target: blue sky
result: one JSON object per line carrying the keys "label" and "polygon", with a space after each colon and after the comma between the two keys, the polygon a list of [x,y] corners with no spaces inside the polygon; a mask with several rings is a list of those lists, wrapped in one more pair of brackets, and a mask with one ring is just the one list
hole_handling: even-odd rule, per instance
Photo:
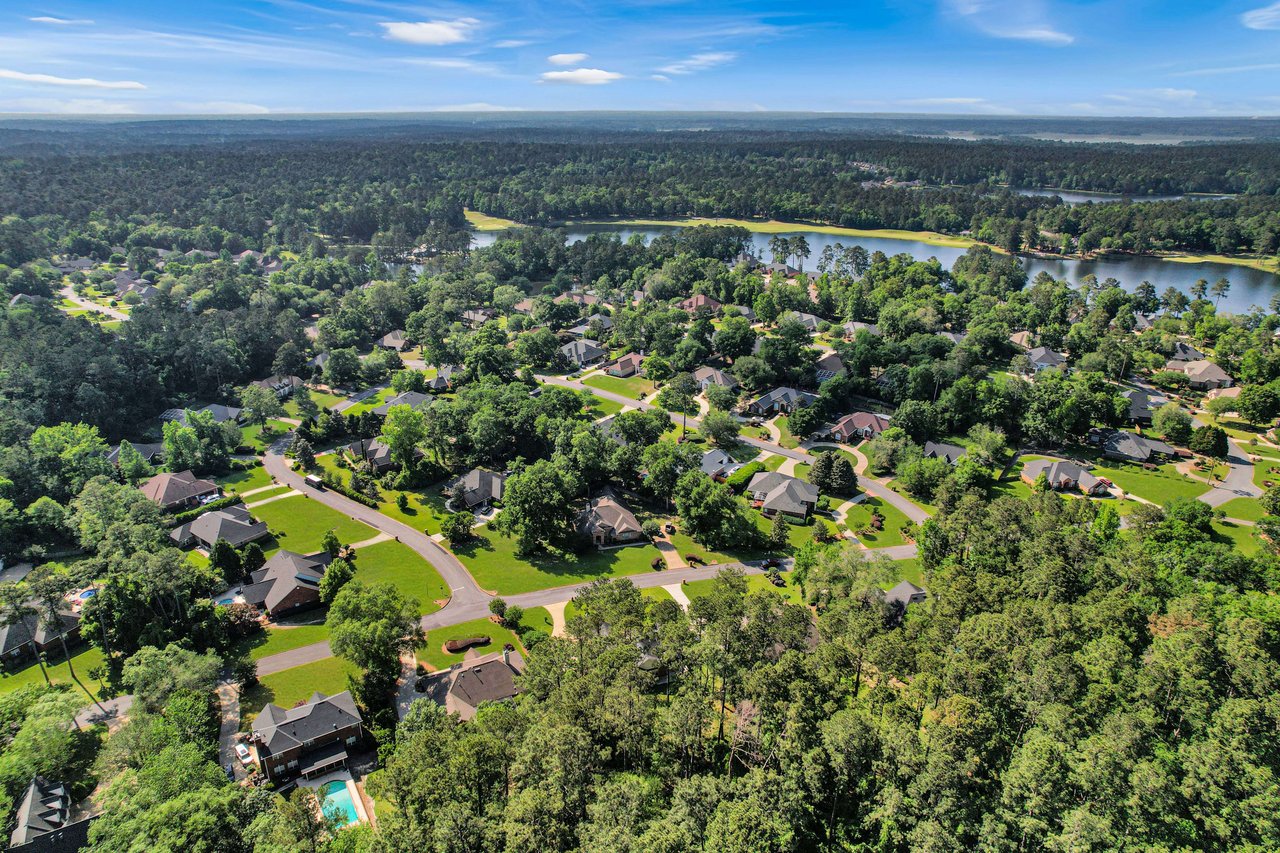
{"label": "blue sky", "polygon": [[1280,115],[1280,2],[1265,0],[1220,3],[1156,0],[599,0],[409,3],[378,0],[8,0],[0,5],[0,112],[115,113],[256,113],[513,109],[787,110],[1080,115]]}

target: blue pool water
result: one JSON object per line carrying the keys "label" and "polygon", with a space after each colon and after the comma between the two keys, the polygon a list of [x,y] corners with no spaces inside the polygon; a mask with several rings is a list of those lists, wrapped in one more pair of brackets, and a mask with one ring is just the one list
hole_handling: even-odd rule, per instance
{"label": "blue pool water", "polygon": [[217,601],[217,604],[225,606],[234,603],[234,598],[224,598]]}
{"label": "blue pool water", "polygon": [[337,780],[326,783],[319,788],[322,799],[322,807],[327,816],[335,812],[344,818],[343,825],[354,823],[359,819],[349,790],[345,781]]}
{"label": "blue pool water", "polygon": [[87,600],[96,596],[97,595],[97,591],[93,589],[89,589],[82,592],[78,597],[82,600]]}

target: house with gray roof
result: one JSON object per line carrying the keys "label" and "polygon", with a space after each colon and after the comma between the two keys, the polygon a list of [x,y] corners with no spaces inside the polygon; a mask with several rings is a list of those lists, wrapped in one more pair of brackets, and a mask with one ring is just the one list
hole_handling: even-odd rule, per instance
{"label": "house with gray roof", "polygon": [[842,328],[844,335],[847,339],[852,339],[856,337],[858,333],[864,331],[873,336],[879,337],[883,334],[879,327],[875,324],[856,321],[851,321],[843,324]]}
{"label": "house with gray roof", "polygon": [[737,381],[729,374],[716,368],[708,366],[700,366],[691,374],[703,393],[712,385],[718,385],[732,390],[738,387]]}
{"label": "house with gray roof", "polygon": [[964,448],[955,444],[940,443],[929,441],[923,446],[923,458],[929,458],[942,459],[954,466],[968,451]]}
{"label": "house with gray roof", "polygon": [[768,416],[781,413],[787,414],[798,408],[806,407],[817,400],[817,395],[790,387],[780,387],[767,392],[749,403],[746,408],[748,413],[763,416]]}
{"label": "house with gray roof", "polygon": [[216,483],[196,477],[190,469],[175,473],[160,473],[149,479],[139,486],[144,495],[159,504],[163,509],[173,511],[192,508],[215,499],[221,495],[221,489]]}
{"label": "house with gray roof", "polygon": [[265,379],[254,381],[252,385],[272,391],[280,399],[288,398],[306,385],[300,377],[293,375],[274,375]]}
{"label": "house with gray roof", "polygon": [[1032,349],[1026,354],[1034,371],[1038,372],[1043,370],[1059,368],[1066,365],[1066,356],[1047,347],[1039,346]]}
{"label": "house with gray roof", "polygon": [[219,540],[224,540],[236,548],[266,538],[270,532],[267,524],[254,518],[243,505],[236,505],[204,513],[192,521],[178,526],[171,531],[170,537],[180,548],[197,544],[210,549]]}
{"label": "house with gray roof", "polygon": [[922,603],[928,598],[927,591],[907,580],[903,580],[889,590],[884,593],[884,601],[893,610],[895,620],[901,620],[905,615],[907,610],[911,605]]}
{"label": "house with gray roof", "polygon": [[1113,430],[1104,435],[1102,441],[1103,454],[1108,458],[1140,463],[1147,463],[1158,457],[1171,457],[1177,452],[1167,443],[1142,436],[1127,431]]}
{"label": "house with gray roof", "polygon": [[391,398],[371,411],[375,414],[385,416],[389,413],[390,409],[397,406],[408,406],[414,409],[426,409],[434,402],[434,398],[424,393],[415,391],[406,391]]}
{"label": "house with gray roof", "polygon": [[0,661],[7,665],[60,649],[64,635],[69,648],[80,643],[80,616],[70,611],[59,611],[57,624],[51,624],[41,615],[42,609],[36,601],[26,602],[28,613],[20,620],[8,625],[0,624]]}
{"label": "house with gray roof", "polygon": [[523,655],[508,646],[501,651],[469,658],[443,671],[429,674],[419,682],[424,697],[443,706],[448,713],[455,714],[463,723],[472,719],[482,705],[511,700],[522,691],[515,681],[526,670]]}
{"label": "house with gray roof", "polygon": [[583,338],[579,340],[573,341],[560,347],[560,352],[569,363],[581,369],[598,363],[607,357],[608,353],[595,341]]}
{"label": "house with gray roof", "polygon": [[580,533],[591,540],[598,547],[606,547],[616,545],[630,544],[643,540],[643,533],[640,523],[632,511],[611,489],[606,488],[596,497],[591,499],[578,516],[577,526]]}
{"label": "house with gray roof", "polygon": [[282,549],[274,555],[258,570],[251,574],[250,582],[241,589],[245,601],[257,607],[273,619],[285,615],[320,605],[319,584],[331,558],[327,552],[305,555]]}
{"label": "house with gray roof", "polygon": [[328,696],[316,691],[305,704],[287,710],[269,702],[254,719],[250,742],[258,765],[269,781],[278,785],[283,781],[295,777],[312,778],[347,766],[349,749],[356,747],[363,739],[363,721],[353,698],[348,691]]}
{"label": "house with gray roof", "polygon": [[[148,464],[154,464],[163,458],[164,448],[163,443],[140,443],[128,442]],[[116,445],[107,452],[107,459],[114,465],[119,466],[120,445]]]}
{"label": "house with gray roof", "polygon": [[443,492],[449,499],[450,506],[456,509],[473,510],[477,508],[488,508],[493,502],[501,500],[506,477],[502,474],[479,468],[474,468],[446,485]]}
{"label": "house with gray roof", "polygon": [[598,323],[602,331],[607,332],[613,328],[614,324],[613,320],[608,316],[597,313],[592,315],[586,320],[569,330],[569,334],[579,338],[585,338],[589,332],[593,323]]}
{"label": "house with gray roof", "polygon": [[817,382],[821,383],[846,372],[844,363],[835,351],[825,353],[815,364]]}
{"label": "house with gray roof", "polygon": [[393,330],[379,338],[374,344],[378,347],[399,352],[403,352],[411,347],[404,330]]}
{"label": "house with gray roof", "polygon": [[1050,488],[1059,491],[1079,491],[1089,495],[1103,495],[1109,493],[1108,484],[1077,464],[1063,460],[1041,459],[1026,462],[1021,472],[1020,479],[1033,486],[1041,473],[1045,475]]}
{"label": "house with gray roof", "polygon": [[68,789],[63,783],[48,780],[37,774],[29,785],[13,816],[14,828],[10,837],[10,849],[37,851],[75,850],[80,848],[76,846],[61,846],[59,837],[70,825],[72,800]]}
{"label": "house with gray roof", "polygon": [[812,484],[794,477],[774,471],[756,473],[748,485],[747,490],[753,504],[768,518],[781,514],[802,519],[807,518],[814,508],[819,498],[819,489]]}
{"label": "house with gray roof", "polygon": [[425,381],[428,390],[437,393],[447,391],[453,387],[454,383],[455,377],[461,373],[462,368],[456,365],[443,365],[438,367],[436,375]]}
{"label": "house with gray roof", "polygon": [[817,332],[821,323],[824,322],[823,318],[810,313],[797,311],[791,311],[786,313],[781,320],[799,322],[811,335]]}
{"label": "house with gray roof", "polygon": [[189,426],[188,411],[211,414],[215,423],[233,422],[238,423],[242,417],[243,409],[219,404],[211,404],[192,410],[176,408],[166,410],[161,416],[162,421],[173,421],[185,426]]}
{"label": "house with gray roof", "polygon": [[1154,412],[1153,399],[1147,391],[1140,389],[1130,389],[1122,392],[1122,396],[1128,401],[1128,420],[1134,424],[1148,426],[1152,423]]}
{"label": "house with gray roof", "polygon": [[719,481],[726,479],[742,467],[742,463],[738,462],[730,455],[721,449],[713,448],[703,454],[700,466],[700,470],[709,477]]}

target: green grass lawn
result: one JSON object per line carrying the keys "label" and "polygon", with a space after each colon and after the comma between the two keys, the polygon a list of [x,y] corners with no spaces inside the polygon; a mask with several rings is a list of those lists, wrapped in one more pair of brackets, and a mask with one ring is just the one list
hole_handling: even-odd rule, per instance
{"label": "green grass lawn", "polygon": [[1232,438],[1245,445],[1249,440],[1257,437],[1266,432],[1266,427],[1256,426],[1237,419],[1224,417],[1220,418],[1207,413],[1203,416],[1208,423],[1214,424],[1220,427]]}
{"label": "green grass lawn", "polygon": [[1220,506],[1228,517],[1248,521],[1259,521],[1266,513],[1257,499],[1240,497],[1231,500]]}
{"label": "green grass lawn", "polygon": [[850,508],[846,525],[852,531],[856,532],[869,525],[873,509],[877,509],[884,518],[883,529],[877,533],[859,534],[859,539],[870,548],[884,548],[904,544],[908,541],[901,535],[901,527],[909,523],[909,519],[898,508],[876,496],[868,495],[864,500]]}
{"label": "green grass lawn", "polygon": [[578,556],[575,562],[540,556],[529,559],[516,557],[515,540],[485,526],[476,529],[476,539],[453,549],[481,587],[502,594],[515,594],[608,577],[617,577],[651,571],[650,562],[660,554],[653,545],[632,546],[604,551],[590,550]]}
{"label": "green grass lawn", "polygon": [[339,658],[329,658],[281,671],[261,678],[260,683],[241,694],[241,731],[249,731],[255,717],[268,702],[287,709],[300,701],[304,701],[317,691],[330,695],[348,690],[348,675],[358,674],[358,670],[355,666]]}
{"label": "green grass lawn", "polygon": [[281,495],[291,491],[291,487],[286,485],[281,485],[268,488],[264,490],[251,495],[246,500],[246,505],[255,504],[273,497]]}
{"label": "green grass lawn", "polygon": [[[320,410],[328,409],[345,399],[344,397],[326,392],[310,389],[310,396],[312,400]],[[289,416],[295,418],[302,418],[296,399],[291,398],[285,402],[284,407]]]}
{"label": "green grass lawn", "polygon": [[[421,490],[407,490],[403,492],[407,497],[409,507],[402,511],[396,503],[400,490],[380,489],[382,497],[377,509],[383,514],[418,530],[422,530],[430,536],[440,532],[443,519],[449,514],[442,490],[443,481]],[[317,464],[323,469],[335,475],[344,483],[349,483],[351,470],[339,467],[337,454],[325,454],[317,457]]]}
{"label": "green grass lawn", "polygon": [[553,630],[553,622],[549,611],[544,607],[535,607],[524,610],[520,623],[523,628],[538,630],[550,636]]}
{"label": "green grass lawn", "polygon": [[918,586],[924,586],[923,568],[921,558],[908,558],[910,559],[896,560],[892,562],[897,570],[897,580],[906,580]]}
{"label": "green grass lawn", "polygon": [[788,458],[779,454],[766,452],[768,454],[764,459],[760,460],[764,466],[766,471],[777,471]]}
{"label": "green grass lawn", "polygon": [[[79,651],[72,647],[71,663],[80,682],[85,690],[86,704],[96,698],[95,693],[104,686],[89,677],[89,671],[102,665],[104,661],[103,653],[98,648],[81,646]],[[46,681],[38,665],[33,661],[29,666],[12,673],[7,672],[0,675],[0,694],[5,694],[30,685],[43,685]],[[55,684],[66,684],[76,687],[60,648],[52,650],[48,655],[45,669],[50,680]]]}
{"label": "green grass lawn", "polygon": [[424,558],[404,544],[393,540],[378,543],[362,548],[355,552],[356,577],[366,584],[391,583],[405,596],[417,599],[420,613],[425,614],[439,610],[441,605],[436,603],[450,598],[450,591],[447,585],[436,571]]}
{"label": "green grass lawn", "polygon": [[386,388],[381,390],[372,396],[344,410],[342,414],[346,415],[359,414],[369,411],[379,407],[397,394],[392,388]]}
{"label": "green grass lawn", "polygon": [[1233,545],[1236,550],[1248,556],[1256,554],[1260,549],[1259,543],[1254,535],[1254,528],[1220,520],[1216,520],[1211,523],[1214,533],[1213,537],[1215,541]]}
{"label": "green grass lawn", "polygon": [[259,453],[263,451],[283,434],[293,428],[290,424],[277,420],[269,420],[265,426],[256,424],[242,428],[241,436],[241,444],[252,448]]}
{"label": "green grass lawn", "polygon": [[[746,575],[745,578],[749,592],[770,591],[779,594],[786,600],[795,604],[803,604],[803,595],[799,585],[791,582],[791,572],[782,572],[782,576],[786,583],[783,587],[774,587],[764,575]],[[687,582],[681,586],[687,597],[692,600],[710,593],[715,582],[715,578]]]}
{"label": "green grass lawn", "polygon": [[589,386],[634,399],[639,399],[641,395],[647,396],[655,391],[654,383],[641,376],[633,376],[624,378],[612,376],[605,374],[599,374],[585,378],[582,383]]}
{"label": "green grass lawn", "polygon": [[[325,641],[329,638],[329,628],[323,623],[314,625],[301,625],[289,627],[272,627],[253,637],[247,638],[240,643],[237,651],[247,651],[252,659],[256,660],[279,653]],[[323,620],[324,611],[316,611],[311,614],[312,618]]]}
{"label": "green grass lawn", "polygon": [[1206,483],[1188,478],[1177,471],[1173,462],[1162,465],[1155,471],[1146,470],[1140,466],[1121,463],[1110,463],[1096,466],[1092,472],[1095,476],[1106,478],[1127,493],[1163,505],[1177,497],[1194,498],[1209,491],[1211,487]]}
{"label": "green grass lawn", "polygon": [[271,485],[273,481],[271,477],[261,464],[255,464],[252,468],[236,471],[214,479],[224,490],[229,492],[233,491],[242,494],[247,491]]}
{"label": "green grass lawn", "polygon": [[303,494],[268,503],[253,510],[253,515],[267,524],[275,537],[277,546],[294,552],[306,554],[318,551],[326,532],[332,528],[342,543],[350,544],[371,538],[378,533],[374,529],[325,506]]}
{"label": "green grass lawn", "polygon": [[916,506],[932,516],[937,514],[937,507],[923,502],[910,495],[901,485],[897,480],[890,480],[888,483],[889,488]]}
{"label": "green grass lawn", "polygon": [[517,649],[523,649],[522,644],[513,632],[488,619],[478,619],[472,621],[428,631],[425,643],[418,649],[417,656],[419,661],[425,663],[435,670],[445,669],[464,660],[465,652],[461,654],[451,654],[444,651],[443,645],[446,641],[476,637],[490,637],[489,645],[471,647],[477,654],[482,655],[500,651],[506,643],[510,643]]}
{"label": "green grass lawn", "polygon": [[1263,490],[1267,488],[1266,482],[1274,484],[1280,483],[1280,459],[1267,456],[1262,456],[1259,461],[1253,465],[1252,479],[1255,485]]}
{"label": "green grass lawn", "polygon": [[618,402],[600,397],[593,396],[590,406],[588,410],[593,418],[596,419],[611,415],[615,415],[623,410],[624,406]]}
{"label": "green grass lawn", "polygon": [[779,443],[783,448],[793,449],[797,447],[799,443],[799,439],[792,434],[789,428],[789,420],[787,416],[778,416],[774,422],[779,431],[781,437]]}

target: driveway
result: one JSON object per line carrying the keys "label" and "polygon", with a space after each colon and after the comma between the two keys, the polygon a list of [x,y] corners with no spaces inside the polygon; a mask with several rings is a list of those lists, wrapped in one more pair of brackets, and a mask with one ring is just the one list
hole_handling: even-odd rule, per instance
{"label": "driveway", "polygon": [[83,728],[99,723],[105,723],[109,730],[113,731],[122,725],[134,702],[134,696],[126,694],[91,705],[78,713],[75,718],[77,725]]}
{"label": "driveway", "polygon": [[128,320],[128,314],[111,307],[98,304],[77,295],[71,286],[67,285],[58,292],[61,296],[81,308],[106,315],[116,320]]}

